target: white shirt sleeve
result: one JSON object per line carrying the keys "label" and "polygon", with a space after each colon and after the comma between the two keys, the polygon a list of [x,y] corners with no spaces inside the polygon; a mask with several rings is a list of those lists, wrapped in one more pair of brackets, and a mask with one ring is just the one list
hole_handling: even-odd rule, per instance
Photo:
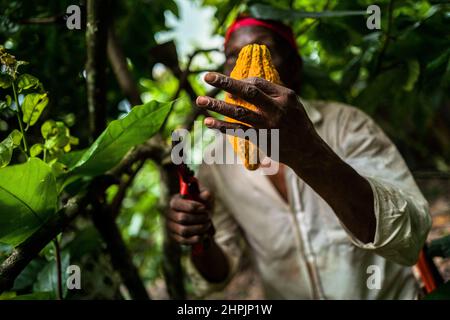
{"label": "white shirt sleeve", "polygon": [[428,208],[428,204],[421,193],[403,159],[395,146],[369,116],[357,109],[351,108],[346,114],[340,116],[338,135],[339,152],[342,158],[360,174],[367,179],[372,189],[374,198],[374,208],[376,220],[376,231],[374,241],[369,243],[363,243],[346,229],[353,243],[360,248],[371,250],[387,259],[403,265],[414,265],[423,246],[431,226],[431,219]]}

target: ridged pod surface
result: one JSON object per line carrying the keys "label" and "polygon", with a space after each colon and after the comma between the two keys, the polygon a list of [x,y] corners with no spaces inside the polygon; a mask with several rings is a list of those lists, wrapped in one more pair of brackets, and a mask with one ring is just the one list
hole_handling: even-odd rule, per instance
{"label": "ridged pod surface", "polygon": [[[279,75],[273,64],[269,50],[265,45],[253,44],[249,44],[242,48],[240,52],[235,66],[230,75],[230,77],[239,80],[251,77],[259,77],[278,84],[281,84]],[[242,160],[245,166],[249,170],[256,170],[260,165],[259,152],[257,146],[247,140],[232,136],[228,136],[229,141],[232,145],[234,150]],[[235,98],[226,93],[225,102],[236,105],[238,105],[256,112],[258,107],[243,100],[238,98]],[[226,121],[237,123],[244,123],[230,118],[226,118]]]}

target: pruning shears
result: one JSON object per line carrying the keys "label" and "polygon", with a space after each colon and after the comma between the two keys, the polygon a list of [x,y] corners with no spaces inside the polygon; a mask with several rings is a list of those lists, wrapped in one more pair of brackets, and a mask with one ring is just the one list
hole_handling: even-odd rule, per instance
{"label": "pruning shears", "polygon": [[[199,183],[192,170],[184,163],[176,164],[179,181],[180,189],[180,195],[185,199],[187,199],[201,202],[200,195]],[[208,233],[204,235],[202,241],[192,246],[192,255],[197,256],[203,254],[204,250],[210,246],[211,242],[211,237],[214,233],[213,227],[211,226]],[[172,141],[172,148],[176,145],[182,141]],[[183,157],[182,150],[180,156]]]}

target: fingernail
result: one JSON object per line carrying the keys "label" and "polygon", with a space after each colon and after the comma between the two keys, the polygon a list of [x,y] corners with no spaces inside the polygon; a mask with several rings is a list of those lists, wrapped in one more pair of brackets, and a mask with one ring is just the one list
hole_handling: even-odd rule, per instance
{"label": "fingernail", "polygon": [[199,96],[196,101],[197,105],[201,105],[204,106],[208,105],[209,100],[205,97],[201,96]]}
{"label": "fingernail", "polygon": [[210,72],[206,74],[204,78],[206,82],[213,83],[217,80],[217,75],[214,73],[213,73]]}
{"label": "fingernail", "polygon": [[207,118],[204,120],[204,124],[207,126],[211,126],[213,124],[213,120],[211,118]]}

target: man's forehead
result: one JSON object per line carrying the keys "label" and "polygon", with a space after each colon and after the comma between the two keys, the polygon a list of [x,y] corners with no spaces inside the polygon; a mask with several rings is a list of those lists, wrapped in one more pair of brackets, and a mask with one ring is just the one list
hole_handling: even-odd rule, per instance
{"label": "man's forehead", "polygon": [[250,27],[244,27],[237,30],[231,35],[230,39],[227,44],[225,52],[230,52],[235,50],[240,49],[246,45],[252,43],[267,44],[272,44],[274,40],[274,36],[272,32],[268,29],[263,27],[255,26]]}

